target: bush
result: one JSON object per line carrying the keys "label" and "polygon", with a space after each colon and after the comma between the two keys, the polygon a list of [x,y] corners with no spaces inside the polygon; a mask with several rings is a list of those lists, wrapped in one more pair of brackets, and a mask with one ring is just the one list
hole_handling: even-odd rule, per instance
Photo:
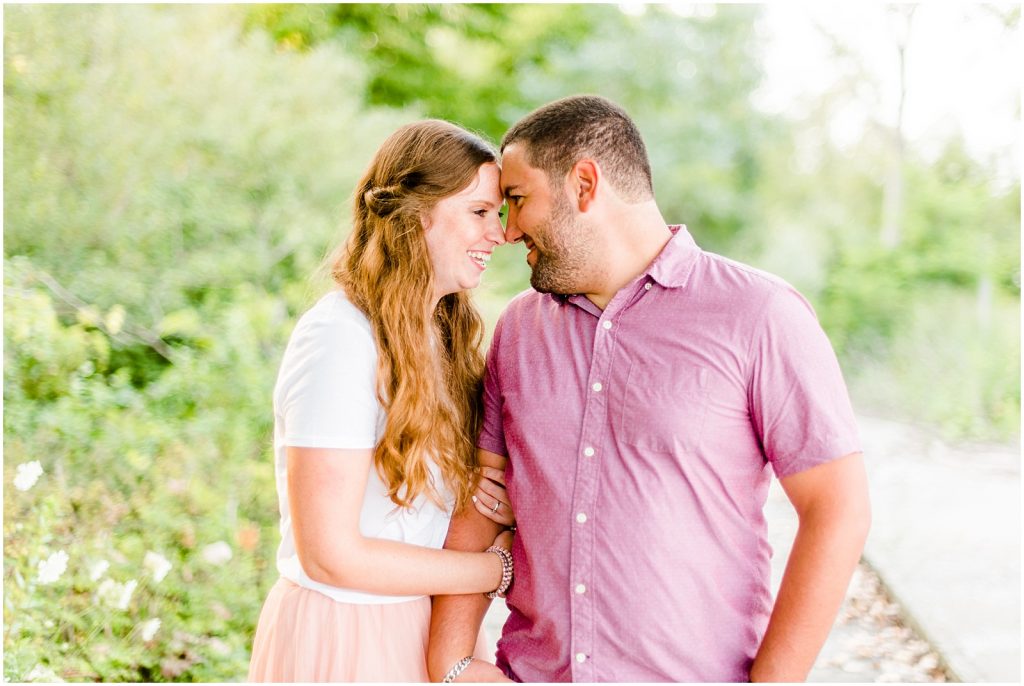
{"label": "bush", "polygon": [[[304,53],[277,53],[265,35],[241,32],[244,9],[220,6],[18,6],[5,11],[5,57],[4,478],[27,489],[7,488],[4,501],[5,677],[12,681],[55,678],[109,681],[244,680],[258,610],[274,579],[278,516],[272,459],[271,392],[280,355],[295,317],[324,285],[308,279],[338,237],[345,201],[377,142],[415,113],[364,109],[357,94],[363,77],[358,63],[329,44]],[[36,461],[43,474],[29,486]]]}

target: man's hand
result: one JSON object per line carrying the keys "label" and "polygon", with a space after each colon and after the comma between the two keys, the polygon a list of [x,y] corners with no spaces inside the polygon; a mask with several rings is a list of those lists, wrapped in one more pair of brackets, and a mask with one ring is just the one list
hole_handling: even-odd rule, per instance
{"label": "man's hand", "polygon": [[866,476],[861,453],[853,453],[779,480],[799,516],[799,526],[765,636],[750,671],[751,682],[792,682],[805,680],[832,626],[863,548],[870,523],[870,509]]}
{"label": "man's hand", "polygon": [[511,682],[497,666],[491,663],[481,660],[474,659],[470,664],[453,682],[457,683],[463,682],[472,683]]}

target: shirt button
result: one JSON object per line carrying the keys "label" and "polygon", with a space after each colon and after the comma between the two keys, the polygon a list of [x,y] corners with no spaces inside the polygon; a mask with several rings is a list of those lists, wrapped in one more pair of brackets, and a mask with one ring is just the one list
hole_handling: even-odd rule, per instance
{"label": "shirt button", "polygon": [[649,290],[648,291],[652,288],[652,285],[650,283],[646,283],[644,286],[645,290]]}
{"label": "shirt button", "polygon": [[603,328],[607,330],[612,328],[613,324],[610,320],[607,320],[602,323]]}
{"label": "shirt button", "polygon": [[582,594],[586,592],[586,586],[583,584],[577,584],[574,589],[576,594]]}
{"label": "shirt button", "polygon": [[595,382],[592,386],[592,390],[595,392],[599,392],[602,390],[603,386],[600,382]]}
{"label": "shirt button", "polygon": [[586,522],[587,518],[586,514],[581,512],[576,515],[576,521],[581,524]]}
{"label": "shirt button", "polygon": [[595,453],[594,449],[591,447],[586,447],[583,452],[585,456],[590,457],[592,457]]}
{"label": "shirt button", "polygon": [[575,657],[575,658],[578,663],[582,663],[586,661],[587,657],[584,653],[577,653]]}

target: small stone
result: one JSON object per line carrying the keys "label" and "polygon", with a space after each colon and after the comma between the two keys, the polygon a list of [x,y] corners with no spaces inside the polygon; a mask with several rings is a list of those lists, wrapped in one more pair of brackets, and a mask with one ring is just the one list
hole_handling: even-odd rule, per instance
{"label": "small stone", "polygon": [[840,667],[845,672],[853,674],[863,674],[872,671],[872,665],[865,660],[857,659],[845,661]]}

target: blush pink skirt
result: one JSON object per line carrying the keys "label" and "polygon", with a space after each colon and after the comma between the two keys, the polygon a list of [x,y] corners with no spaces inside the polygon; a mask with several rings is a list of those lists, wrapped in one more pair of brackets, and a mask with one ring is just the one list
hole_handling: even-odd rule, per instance
{"label": "blush pink skirt", "polygon": [[[303,588],[286,579],[279,579],[271,590],[261,612],[254,641],[248,676],[249,682],[429,682],[426,664],[426,657],[431,605],[429,597],[401,603],[366,605],[338,602],[314,590]],[[475,651],[475,657],[493,661],[493,655],[489,655],[485,638],[482,630]]]}

